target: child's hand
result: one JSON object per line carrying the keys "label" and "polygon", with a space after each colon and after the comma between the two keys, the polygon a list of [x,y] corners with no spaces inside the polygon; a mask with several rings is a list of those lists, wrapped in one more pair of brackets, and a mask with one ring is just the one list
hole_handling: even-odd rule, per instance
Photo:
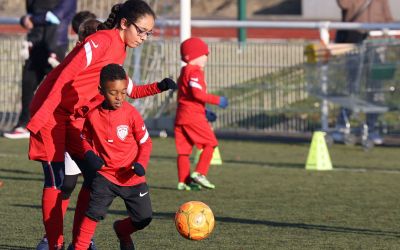
{"label": "child's hand", "polygon": [[217,115],[212,111],[208,109],[206,109],[205,113],[206,117],[209,122],[215,122],[217,118]]}
{"label": "child's hand", "polygon": [[157,86],[160,91],[165,91],[170,89],[174,90],[177,89],[177,85],[174,80],[173,80],[169,78],[164,78],[162,81],[158,82]]}
{"label": "child's hand", "polygon": [[223,108],[224,110],[228,105],[228,99],[226,97],[222,96],[220,98],[219,107]]}
{"label": "child's hand", "polygon": [[97,155],[91,150],[90,150],[85,153],[84,158],[85,160],[92,169],[96,171],[100,170],[104,165],[104,161]]}
{"label": "child's hand", "polygon": [[138,176],[140,176],[140,177],[145,175],[145,170],[143,166],[139,163],[135,162],[134,164],[133,162],[132,168],[133,172]]}

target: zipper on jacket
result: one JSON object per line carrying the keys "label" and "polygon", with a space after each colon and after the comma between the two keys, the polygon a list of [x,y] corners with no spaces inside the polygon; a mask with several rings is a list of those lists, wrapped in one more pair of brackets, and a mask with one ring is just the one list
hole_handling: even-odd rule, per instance
{"label": "zipper on jacket", "polygon": [[107,113],[108,117],[108,121],[107,134],[107,142],[112,143],[113,143],[113,139],[109,139],[112,138],[111,136],[112,132],[112,127],[110,114],[110,110],[109,109]]}

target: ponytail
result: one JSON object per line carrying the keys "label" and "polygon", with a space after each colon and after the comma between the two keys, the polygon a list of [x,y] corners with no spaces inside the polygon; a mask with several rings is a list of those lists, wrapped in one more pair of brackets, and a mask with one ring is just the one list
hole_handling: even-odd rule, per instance
{"label": "ponytail", "polygon": [[106,30],[113,29],[117,24],[119,20],[118,19],[120,10],[122,6],[122,4],[115,4],[112,8],[110,13],[106,21],[100,24],[99,23],[98,30]]}
{"label": "ponytail", "polygon": [[151,15],[155,20],[156,16],[151,8],[145,1],[141,0],[128,0],[123,3],[117,4],[112,7],[111,12],[108,17],[106,21],[98,26],[98,30],[103,30],[112,29],[116,27],[120,28],[120,22],[123,18],[127,19],[129,24],[136,22],[140,18],[146,15]]}

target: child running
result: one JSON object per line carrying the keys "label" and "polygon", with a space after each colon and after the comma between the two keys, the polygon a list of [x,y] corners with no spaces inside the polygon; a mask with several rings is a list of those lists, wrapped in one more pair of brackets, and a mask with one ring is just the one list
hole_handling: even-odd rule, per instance
{"label": "child running", "polygon": [[[207,44],[199,38],[189,38],[182,43],[180,48],[182,61],[188,64],[181,69],[180,76],[178,80],[178,103],[175,124],[175,140],[177,153],[178,181],[177,190],[190,190],[199,189],[199,185],[193,185],[192,180],[203,187],[211,189],[216,187],[206,177],[208,172],[214,149],[219,144],[215,135],[207,121],[205,105],[207,103],[217,105],[222,108],[228,107],[228,101],[226,97],[213,95],[207,93],[207,85],[204,78],[204,68],[208,58],[209,50]],[[190,176],[190,165],[189,156],[194,145],[202,151],[195,170]]]}
{"label": "child running", "polygon": [[144,177],[152,147],[152,143],[145,125],[139,112],[125,100],[127,93],[127,76],[123,68],[117,64],[109,64],[101,69],[99,91],[105,97],[103,103],[95,109],[88,113],[83,129],[82,135],[85,154],[85,159],[90,167],[97,172],[92,184],[89,206],[80,228],[74,247],[75,250],[84,250],[88,248],[96,228],[97,222],[104,219],[108,209],[115,197],[121,197],[124,201],[130,217],[114,222],[114,229],[120,241],[120,249],[134,249],[134,245],[130,235],[134,232],[144,228],[152,221],[152,210],[148,186]]}

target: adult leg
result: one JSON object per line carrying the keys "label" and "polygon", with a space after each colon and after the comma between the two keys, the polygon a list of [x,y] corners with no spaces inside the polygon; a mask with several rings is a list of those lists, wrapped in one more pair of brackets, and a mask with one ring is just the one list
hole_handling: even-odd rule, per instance
{"label": "adult leg", "polygon": [[17,126],[20,127],[26,127],[27,124],[30,118],[29,110],[29,106],[32,100],[34,93],[35,90],[41,80],[37,78],[40,76],[36,70],[31,67],[32,61],[31,63],[28,58],[23,68],[22,81],[22,95],[21,99],[22,103],[22,107]]}
{"label": "adult leg", "polygon": [[21,99],[22,103],[22,108],[18,122],[18,126],[25,127],[29,121],[30,117],[29,107],[34,95],[34,93],[46,74],[50,71],[51,67],[47,62],[48,50],[41,44],[38,45],[33,47],[30,53],[29,59],[25,61],[25,64],[23,68],[22,81],[22,95]]}

